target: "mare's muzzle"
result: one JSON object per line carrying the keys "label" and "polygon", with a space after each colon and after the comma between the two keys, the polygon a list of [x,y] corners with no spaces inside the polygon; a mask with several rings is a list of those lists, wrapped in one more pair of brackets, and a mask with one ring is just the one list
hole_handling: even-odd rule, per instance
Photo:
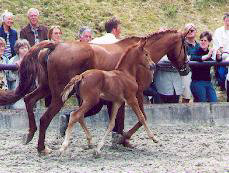
{"label": "mare's muzzle", "polygon": [[182,76],[184,76],[189,75],[187,74],[191,71],[189,66],[188,63],[186,63],[179,69],[179,74]]}

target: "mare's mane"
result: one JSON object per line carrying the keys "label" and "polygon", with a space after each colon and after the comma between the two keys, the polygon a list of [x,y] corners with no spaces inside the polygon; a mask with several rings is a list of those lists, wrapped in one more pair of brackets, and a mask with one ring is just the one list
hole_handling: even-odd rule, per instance
{"label": "mare's mane", "polygon": [[176,33],[179,31],[175,30],[171,30],[169,29],[167,30],[154,32],[145,36],[133,36],[127,37],[123,39],[116,43],[120,43],[125,42],[129,40],[140,39],[150,39],[157,40],[159,39],[166,34],[171,33]]}

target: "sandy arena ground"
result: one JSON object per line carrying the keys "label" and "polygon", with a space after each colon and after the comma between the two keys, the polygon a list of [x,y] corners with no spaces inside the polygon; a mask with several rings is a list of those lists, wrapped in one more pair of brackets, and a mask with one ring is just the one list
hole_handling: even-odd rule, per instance
{"label": "sandy arena ground", "polygon": [[[229,126],[216,126],[212,127],[206,126],[198,126],[182,125],[170,126],[166,125],[160,126],[150,127],[156,134],[160,142],[156,144],[149,140],[145,132],[141,129],[133,137],[131,143],[138,145],[133,149],[127,149],[120,146],[116,148],[111,147],[111,135],[107,138],[107,142],[103,150],[101,158],[93,158],[93,149],[86,149],[86,140],[82,131],[74,132],[74,137],[71,144],[65,154],[60,157],[58,150],[63,140],[57,136],[57,130],[51,129],[48,130],[46,144],[54,150],[50,155],[40,157],[37,153],[36,147],[37,139],[37,134],[32,142],[27,145],[22,145],[22,137],[26,129],[21,130],[9,129],[11,130],[0,129],[0,173],[6,173],[10,172],[17,173],[36,173],[40,172],[49,173],[71,173],[156,173],[166,172],[173,173],[182,172],[189,173],[204,172],[209,173],[216,172],[222,173],[224,172],[229,173]],[[98,128],[95,130],[91,129],[93,136],[93,142],[96,143],[104,132],[104,128]]]}

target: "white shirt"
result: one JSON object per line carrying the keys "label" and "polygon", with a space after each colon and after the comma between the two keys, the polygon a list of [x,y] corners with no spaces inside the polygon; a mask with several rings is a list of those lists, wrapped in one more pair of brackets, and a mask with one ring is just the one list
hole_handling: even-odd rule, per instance
{"label": "white shirt", "polygon": [[[165,71],[159,68],[160,69],[157,69],[155,74],[154,75],[154,79],[157,91],[161,94],[166,95],[173,95],[175,90],[176,95],[182,95],[184,91],[184,87],[182,81],[181,76],[180,76],[178,71],[177,70],[171,71]],[[161,62],[165,61],[166,62],[170,62],[167,57],[168,56],[164,56],[160,61]]]}
{"label": "white shirt", "polygon": [[[225,27],[223,26],[217,29],[216,30],[213,36],[213,48],[216,50],[217,50],[221,47],[223,47],[223,51],[225,52],[229,52],[229,30],[225,30]],[[223,60],[225,60],[229,61],[229,55],[227,54],[223,54],[222,56]],[[216,51],[215,51],[213,55],[213,59],[216,59]],[[226,79],[227,78],[228,81],[229,79],[229,74],[228,72]],[[227,67],[228,68],[229,70],[229,67]]]}
{"label": "white shirt", "polygon": [[90,41],[89,43],[100,44],[111,44],[115,43],[119,41],[119,39],[118,39],[111,33],[106,33],[104,36],[98,37]]}

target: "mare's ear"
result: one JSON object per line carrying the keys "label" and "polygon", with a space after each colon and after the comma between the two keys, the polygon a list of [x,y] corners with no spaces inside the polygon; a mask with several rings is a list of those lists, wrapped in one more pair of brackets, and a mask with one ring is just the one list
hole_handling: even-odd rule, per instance
{"label": "mare's ear", "polygon": [[144,49],[144,47],[146,43],[146,39],[141,39],[138,44],[139,44],[139,49],[143,51]]}

